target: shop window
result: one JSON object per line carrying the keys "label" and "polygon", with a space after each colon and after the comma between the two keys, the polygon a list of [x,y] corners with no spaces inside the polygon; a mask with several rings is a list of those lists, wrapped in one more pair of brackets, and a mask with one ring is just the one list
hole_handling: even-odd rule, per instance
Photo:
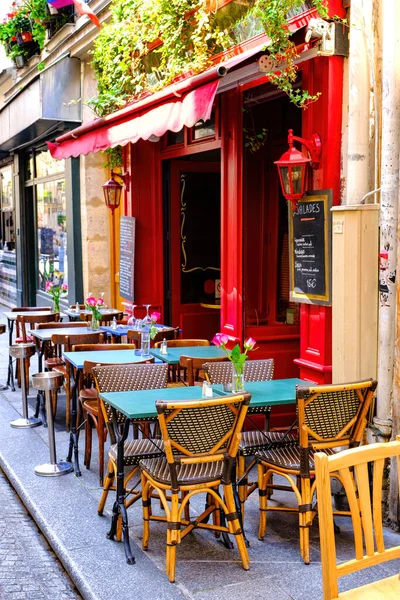
{"label": "shop window", "polygon": [[213,112],[210,119],[206,121],[201,120],[196,123],[192,129],[192,138],[194,141],[209,137],[214,137],[216,132],[215,115],[215,110]]}
{"label": "shop window", "polygon": [[44,291],[48,280],[57,286],[68,282],[68,264],[67,243],[66,210],[65,178],[58,178],[51,181],[37,184],[36,188],[37,206],[38,261],[38,272],[39,276],[38,289]]}
{"label": "shop window", "polygon": [[16,272],[15,230],[15,222],[13,190],[13,175],[12,166],[10,165],[0,169],[0,196],[1,200],[0,213],[0,298],[8,304],[16,305],[17,301]]}
{"label": "shop window", "polygon": [[44,151],[37,154],[35,158],[36,168],[36,178],[46,177],[54,175],[60,173],[64,172],[65,167],[64,160],[57,160],[52,157],[49,151]]}
{"label": "shop window", "polygon": [[169,131],[167,133],[167,146],[172,146],[185,143],[184,142],[184,129],[182,128],[181,130],[177,132]]}

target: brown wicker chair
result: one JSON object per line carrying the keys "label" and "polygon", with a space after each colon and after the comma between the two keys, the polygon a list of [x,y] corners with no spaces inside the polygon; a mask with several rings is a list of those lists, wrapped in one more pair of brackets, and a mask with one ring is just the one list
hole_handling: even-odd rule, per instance
{"label": "brown wicker chair", "polygon": [[[237,461],[238,492],[241,504],[242,515],[244,519],[244,504],[248,497],[258,486],[257,482],[248,482],[247,475],[253,467],[256,461],[252,459],[246,469],[246,457],[253,457],[257,452],[278,444],[290,445],[297,444],[297,436],[269,431],[269,416],[271,411],[271,407],[261,407],[253,408],[249,407],[246,418],[254,425],[251,419],[251,414],[264,415],[266,419],[265,428],[261,430],[257,428],[250,431],[243,431]],[[244,378],[245,382],[272,380],[274,371],[274,359],[265,359],[263,360],[247,360],[244,365]],[[232,367],[230,362],[211,363],[207,362],[203,365],[206,378],[213,384],[232,384]]]}
{"label": "brown wicker chair", "polygon": [[[92,367],[92,372],[98,393],[124,391],[152,389],[160,389],[166,387],[168,366],[165,362],[165,364],[142,364]],[[159,455],[163,449],[160,440],[150,440],[146,438],[125,441],[124,450],[124,465],[132,469],[125,478],[125,487],[134,474],[138,471],[140,459]],[[117,447],[115,434],[113,428],[112,408],[100,399],[100,406],[103,419],[110,433],[111,446],[109,450],[109,459],[106,478],[103,493],[98,506],[98,514],[102,515],[109,491],[116,488],[113,485],[117,475]],[[126,506],[128,507],[141,497],[141,493],[131,490],[132,496]],[[117,425],[123,424],[126,419],[121,413],[117,412]],[[119,524],[116,538],[121,539],[121,529]]]}
{"label": "brown wicker chair", "polygon": [[[155,347],[159,347],[163,340],[166,339],[171,348],[173,346],[172,344],[176,339],[179,334],[179,328],[175,328],[164,331],[158,332],[153,340],[151,340],[151,344]],[[139,349],[141,345],[141,332],[134,330],[128,330],[127,335],[127,341],[136,344]]]}
{"label": "brown wicker chair", "polygon": [[[51,370],[55,365],[65,364],[61,354],[62,354],[62,347],[46,343],[45,354],[45,369]],[[88,327],[88,322],[49,322],[47,323],[40,323],[35,327],[39,330],[52,329],[79,328]]]}
{"label": "brown wicker chair", "polygon": [[[198,401],[156,402],[159,421],[165,452],[164,456],[141,460],[144,533],[142,548],[147,551],[149,540],[149,520],[167,521],[166,562],[166,571],[170,581],[175,582],[176,560],[176,548],[183,538],[196,527],[204,529],[216,529],[234,534],[244,570],[249,570],[249,558],[234,500],[232,481],[232,466],[238,450],[241,432],[250,398],[250,394],[244,394]],[[213,503],[192,521],[185,517],[184,511],[191,497],[200,493],[206,493],[213,498]],[[152,515],[151,504],[152,490],[158,492],[166,517]],[[220,526],[219,508],[224,511],[229,527]],[[218,495],[218,487],[223,484],[224,500]],[[203,522],[213,514],[214,524]]]}
{"label": "brown wicker chair", "polygon": [[[74,334],[71,336],[62,334],[62,328],[59,334],[53,334],[51,339],[52,345],[63,347],[66,352],[72,351],[72,344],[93,343],[102,343],[104,340],[104,335],[100,332]],[[54,365],[51,370],[59,372],[64,375],[64,387],[66,395],[66,427],[67,433],[70,429],[71,397],[71,375],[70,371],[71,367],[69,361],[65,364],[60,364]],[[53,400],[54,413],[56,408],[57,397],[54,395]]]}
{"label": "brown wicker chair", "polygon": [[[398,574],[352,589],[340,594],[338,588],[338,578],[400,557],[400,544],[390,548],[385,548],[382,523],[382,512],[383,500],[382,496],[384,467],[387,460],[391,457],[399,470],[400,444],[400,436],[396,436],[397,441],[375,444],[349,450],[329,457],[321,453],[315,453],[315,467],[319,508],[319,521],[322,562],[323,600],[374,600],[381,599],[392,600],[400,598],[400,580]],[[331,494],[331,477],[337,478],[343,484],[348,500],[353,523],[355,556],[339,564],[337,562]]]}
{"label": "brown wicker chair", "polygon": [[[299,516],[300,552],[305,564],[310,564],[309,530],[316,512],[312,505],[316,483],[310,479],[315,474],[314,461],[314,454],[317,450],[328,454],[334,454],[340,448],[357,446],[361,442],[367,422],[367,416],[377,383],[371,379],[359,382],[336,385],[307,386],[303,385],[296,387],[299,445],[261,451],[255,455],[259,463],[258,470],[260,518],[259,531],[259,540],[263,539],[266,532],[266,516],[268,511],[276,511],[297,512]],[[298,507],[268,506],[267,489],[276,487],[269,482],[274,473],[288,480],[289,486],[285,488],[294,491],[298,502]],[[285,486],[278,486],[280,490]]]}
{"label": "brown wicker chair", "polygon": [[[168,341],[168,348],[184,347],[205,346],[210,346],[210,342],[205,339],[175,339]],[[170,365],[170,369],[169,371],[170,377],[170,381],[175,382],[179,379],[186,380],[186,370],[183,370],[182,377],[178,365]],[[155,349],[161,347],[162,340],[158,341],[154,344]],[[178,332],[179,335],[179,329]]]}

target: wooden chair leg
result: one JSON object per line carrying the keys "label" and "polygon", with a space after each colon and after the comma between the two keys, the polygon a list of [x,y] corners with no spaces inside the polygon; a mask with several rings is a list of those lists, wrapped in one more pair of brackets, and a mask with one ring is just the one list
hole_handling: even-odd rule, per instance
{"label": "wooden chair leg", "polygon": [[143,471],[141,475],[142,499],[143,523],[143,532],[142,549],[147,551],[149,542],[150,530],[149,524],[150,520],[151,494],[149,494],[149,485]]}
{"label": "wooden chair leg", "polygon": [[86,411],[85,418],[86,416],[85,425],[85,450],[84,463],[87,469],[90,469],[91,458],[92,442],[92,420],[89,414]]}
{"label": "wooden chair leg", "polygon": [[265,467],[261,463],[258,466],[258,477],[259,499],[259,509],[260,513],[259,520],[259,526],[258,539],[263,540],[265,536],[267,523],[266,521],[267,517],[266,513],[267,509],[267,497],[266,490],[267,480],[265,475],[266,471]]}
{"label": "wooden chair leg", "polygon": [[237,480],[239,481],[238,488],[238,493],[240,504],[242,517],[242,521],[244,522],[245,510],[245,502],[247,498],[248,493],[248,478],[247,476],[242,479],[245,472],[246,467],[245,458],[244,456],[238,455],[237,460]]}
{"label": "wooden chair leg", "polygon": [[[305,564],[310,564],[310,552],[309,531],[312,520],[312,511],[308,511],[304,512],[299,512],[300,545],[300,552]],[[311,505],[310,478],[302,478],[301,483],[301,495],[303,507],[309,507]]]}
{"label": "wooden chair leg", "polygon": [[104,472],[104,450],[105,440],[107,435],[107,431],[105,427],[104,418],[100,405],[98,410],[97,429],[98,438],[99,470],[99,483],[101,487],[103,486]]}
{"label": "wooden chair leg", "polygon": [[[168,578],[171,583],[175,583],[176,567],[176,553],[177,545],[180,541],[180,531],[177,529],[167,529],[167,570]],[[174,523],[178,523],[179,503],[179,494],[172,492],[171,497],[171,508],[170,515],[167,515],[168,522]],[[168,536],[169,538],[169,545],[168,542]],[[169,546],[169,553],[168,551]]]}

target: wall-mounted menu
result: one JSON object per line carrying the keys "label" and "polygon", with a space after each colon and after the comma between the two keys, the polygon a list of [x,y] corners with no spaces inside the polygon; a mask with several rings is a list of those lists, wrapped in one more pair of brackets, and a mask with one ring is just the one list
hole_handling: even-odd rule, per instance
{"label": "wall-mounted menu", "polygon": [[122,216],[120,220],[120,267],[119,271],[120,287],[120,296],[132,302],[134,301],[134,269],[135,247],[135,217]]}
{"label": "wall-mounted menu", "polygon": [[297,205],[297,209],[293,211],[290,206],[289,211],[290,275],[291,282],[290,297],[291,301],[316,304],[327,305],[331,304],[331,215],[330,210],[332,203],[332,190],[322,190],[308,193]]}

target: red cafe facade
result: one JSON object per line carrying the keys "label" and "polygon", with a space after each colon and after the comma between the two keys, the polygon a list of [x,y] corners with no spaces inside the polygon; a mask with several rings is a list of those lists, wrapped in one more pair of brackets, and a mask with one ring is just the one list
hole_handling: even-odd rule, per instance
{"label": "red cafe facade", "polygon": [[[227,334],[233,342],[251,336],[257,340],[257,351],[251,358],[275,358],[275,378],[298,377],[318,383],[330,383],[332,370],[331,307],[317,304],[298,304],[289,302],[288,208],[281,191],[277,169],[274,163],[287,149],[288,130],[293,129],[295,135],[308,139],[316,132],[321,137],[322,151],[319,167],[309,172],[306,190],[332,190],[332,205],[340,204],[340,166],[343,66],[344,56],[318,56],[317,40],[305,44],[305,28],[315,12],[308,10],[288,21],[299,52],[299,85],[313,94],[321,92],[320,98],[305,110],[297,109],[259,70],[259,58],[265,54],[265,35],[250,39],[225,57],[218,57],[218,65],[199,75],[186,78],[105,118],[88,123],[60,137],[50,148],[55,158],[67,158],[121,144],[124,149],[124,171],[130,175],[130,185],[125,187],[121,215],[136,217],[134,295],[135,304],[148,303],[161,312],[162,321],[181,328],[183,338],[212,338],[217,330]],[[330,14],[344,16],[342,0],[329,0]],[[257,146],[257,139],[266,142]]]}

